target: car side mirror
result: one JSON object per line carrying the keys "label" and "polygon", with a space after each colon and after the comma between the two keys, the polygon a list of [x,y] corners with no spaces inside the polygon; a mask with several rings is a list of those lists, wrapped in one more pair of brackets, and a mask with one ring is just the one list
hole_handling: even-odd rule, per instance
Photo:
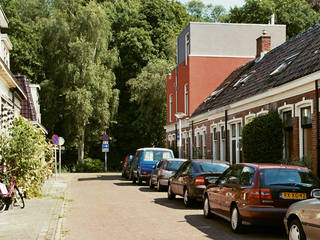
{"label": "car side mirror", "polygon": [[311,192],[311,197],[313,197],[319,199],[320,199],[320,189],[313,189]]}

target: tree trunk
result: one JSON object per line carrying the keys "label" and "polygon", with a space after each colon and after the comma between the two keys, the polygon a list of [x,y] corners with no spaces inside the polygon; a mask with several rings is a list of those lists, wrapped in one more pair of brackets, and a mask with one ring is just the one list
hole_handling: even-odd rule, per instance
{"label": "tree trunk", "polygon": [[84,163],[84,147],[85,131],[85,124],[83,127],[82,133],[79,137],[78,144],[78,162]]}

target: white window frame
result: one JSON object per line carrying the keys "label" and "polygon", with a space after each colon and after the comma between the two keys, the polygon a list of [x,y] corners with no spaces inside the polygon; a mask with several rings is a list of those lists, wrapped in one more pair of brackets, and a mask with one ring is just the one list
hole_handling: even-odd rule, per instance
{"label": "white window frame", "polygon": [[256,115],[258,118],[258,116],[262,116],[268,114],[269,110],[265,110],[262,108],[261,107],[260,113],[259,111]]}
{"label": "white window frame", "polygon": [[[294,111],[294,104],[287,104],[285,101],[283,106],[278,107],[278,112],[280,116],[280,117],[283,121],[283,113],[290,111],[291,111],[292,117],[293,119],[295,114]],[[285,145],[285,136],[283,136],[283,159],[285,159],[286,152]]]}
{"label": "white window frame", "polygon": [[[226,144],[226,140],[225,138],[223,143],[222,132],[222,127],[225,128],[225,122],[219,122],[218,127],[220,134],[220,140],[219,138],[220,146],[220,160],[222,161],[226,161],[226,153],[225,151],[226,149],[224,145]],[[227,131],[227,129],[224,129],[224,131]]]}
{"label": "white window frame", "polygon": [[255,118],[256,116],[256,114],[254,113],[249,112],[249,114],[245,116],[245,124],[247,124],[250,120]]}
{"label": "white window frame", "polygon": [[[229,121],[228,120],[229,136],[229,147],[230,157],[229,161],[231,165],[232,163],[233,156],[232,145],[232,140],[235,140],[236,142],[236,163],[240,163],[240,141],[242,138],[239,133],[239,126],[238,124],[240,123],[243,129],[242,118],[235,118]],[[232,135],[232,125],[235,125],[236,136],[234,138]]]}
{"label": "white window frame", "polygon": [[218,132],[218,128],[217,124],[212,124],[210,127],[210,133],[212,133],[212,156],[213,160],[218,160],[218,153],[217,149],[218,143],[218,138],[216,141],[214,138],[214,130],[215,128],[217,134]]}
{"label": "white window frame", "polygon": [[304,97],[301,101],[295,104],[295,116],[299,118],[299,157],[302,158],[303,156],[303,130],[301,124],[301,108],[310,107],[311,107],[311,118],[313,115],[313,100],[311,99],[306,100]]}

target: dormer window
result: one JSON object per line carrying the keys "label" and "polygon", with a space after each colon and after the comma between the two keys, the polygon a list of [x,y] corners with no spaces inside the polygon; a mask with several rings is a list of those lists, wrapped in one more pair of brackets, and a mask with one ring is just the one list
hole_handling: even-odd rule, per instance
{"label": "dormer window", "polygon": [[243,85],[256,71],[254,70],[250,72],[251,73],[245,74],[232,86],[235,88],[239,85]]}
{"label": "dormer window", "polygon": [[285,71],[290,64],[294,61],[299,54],[301,52],[297,53],[291,56],[284,60],[284,62],[269,75],[274,76],[275,76],[280,74]]}

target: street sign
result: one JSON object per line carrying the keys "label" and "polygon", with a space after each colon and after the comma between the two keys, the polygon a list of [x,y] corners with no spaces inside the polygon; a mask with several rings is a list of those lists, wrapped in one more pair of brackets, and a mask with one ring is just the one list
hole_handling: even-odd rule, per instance
{"label": "street sign", "polygon": [[59,145],[59,136],[55,134],[52,136],[52,143],[55,145]]}
{"label": "street sign", "polygon": [[64,145],[65,141],[63,137],[59,137],[59,144],[60,146]]}
{"label": "street sign", "polygon": [[109,152],[109,144],[107,143],[103,143],[102,146],[102,152]]}
{"label": "street sign", "polygon": [[103,141],[108,141],[109,140],[109,136],[105,134],[103,136]]}

